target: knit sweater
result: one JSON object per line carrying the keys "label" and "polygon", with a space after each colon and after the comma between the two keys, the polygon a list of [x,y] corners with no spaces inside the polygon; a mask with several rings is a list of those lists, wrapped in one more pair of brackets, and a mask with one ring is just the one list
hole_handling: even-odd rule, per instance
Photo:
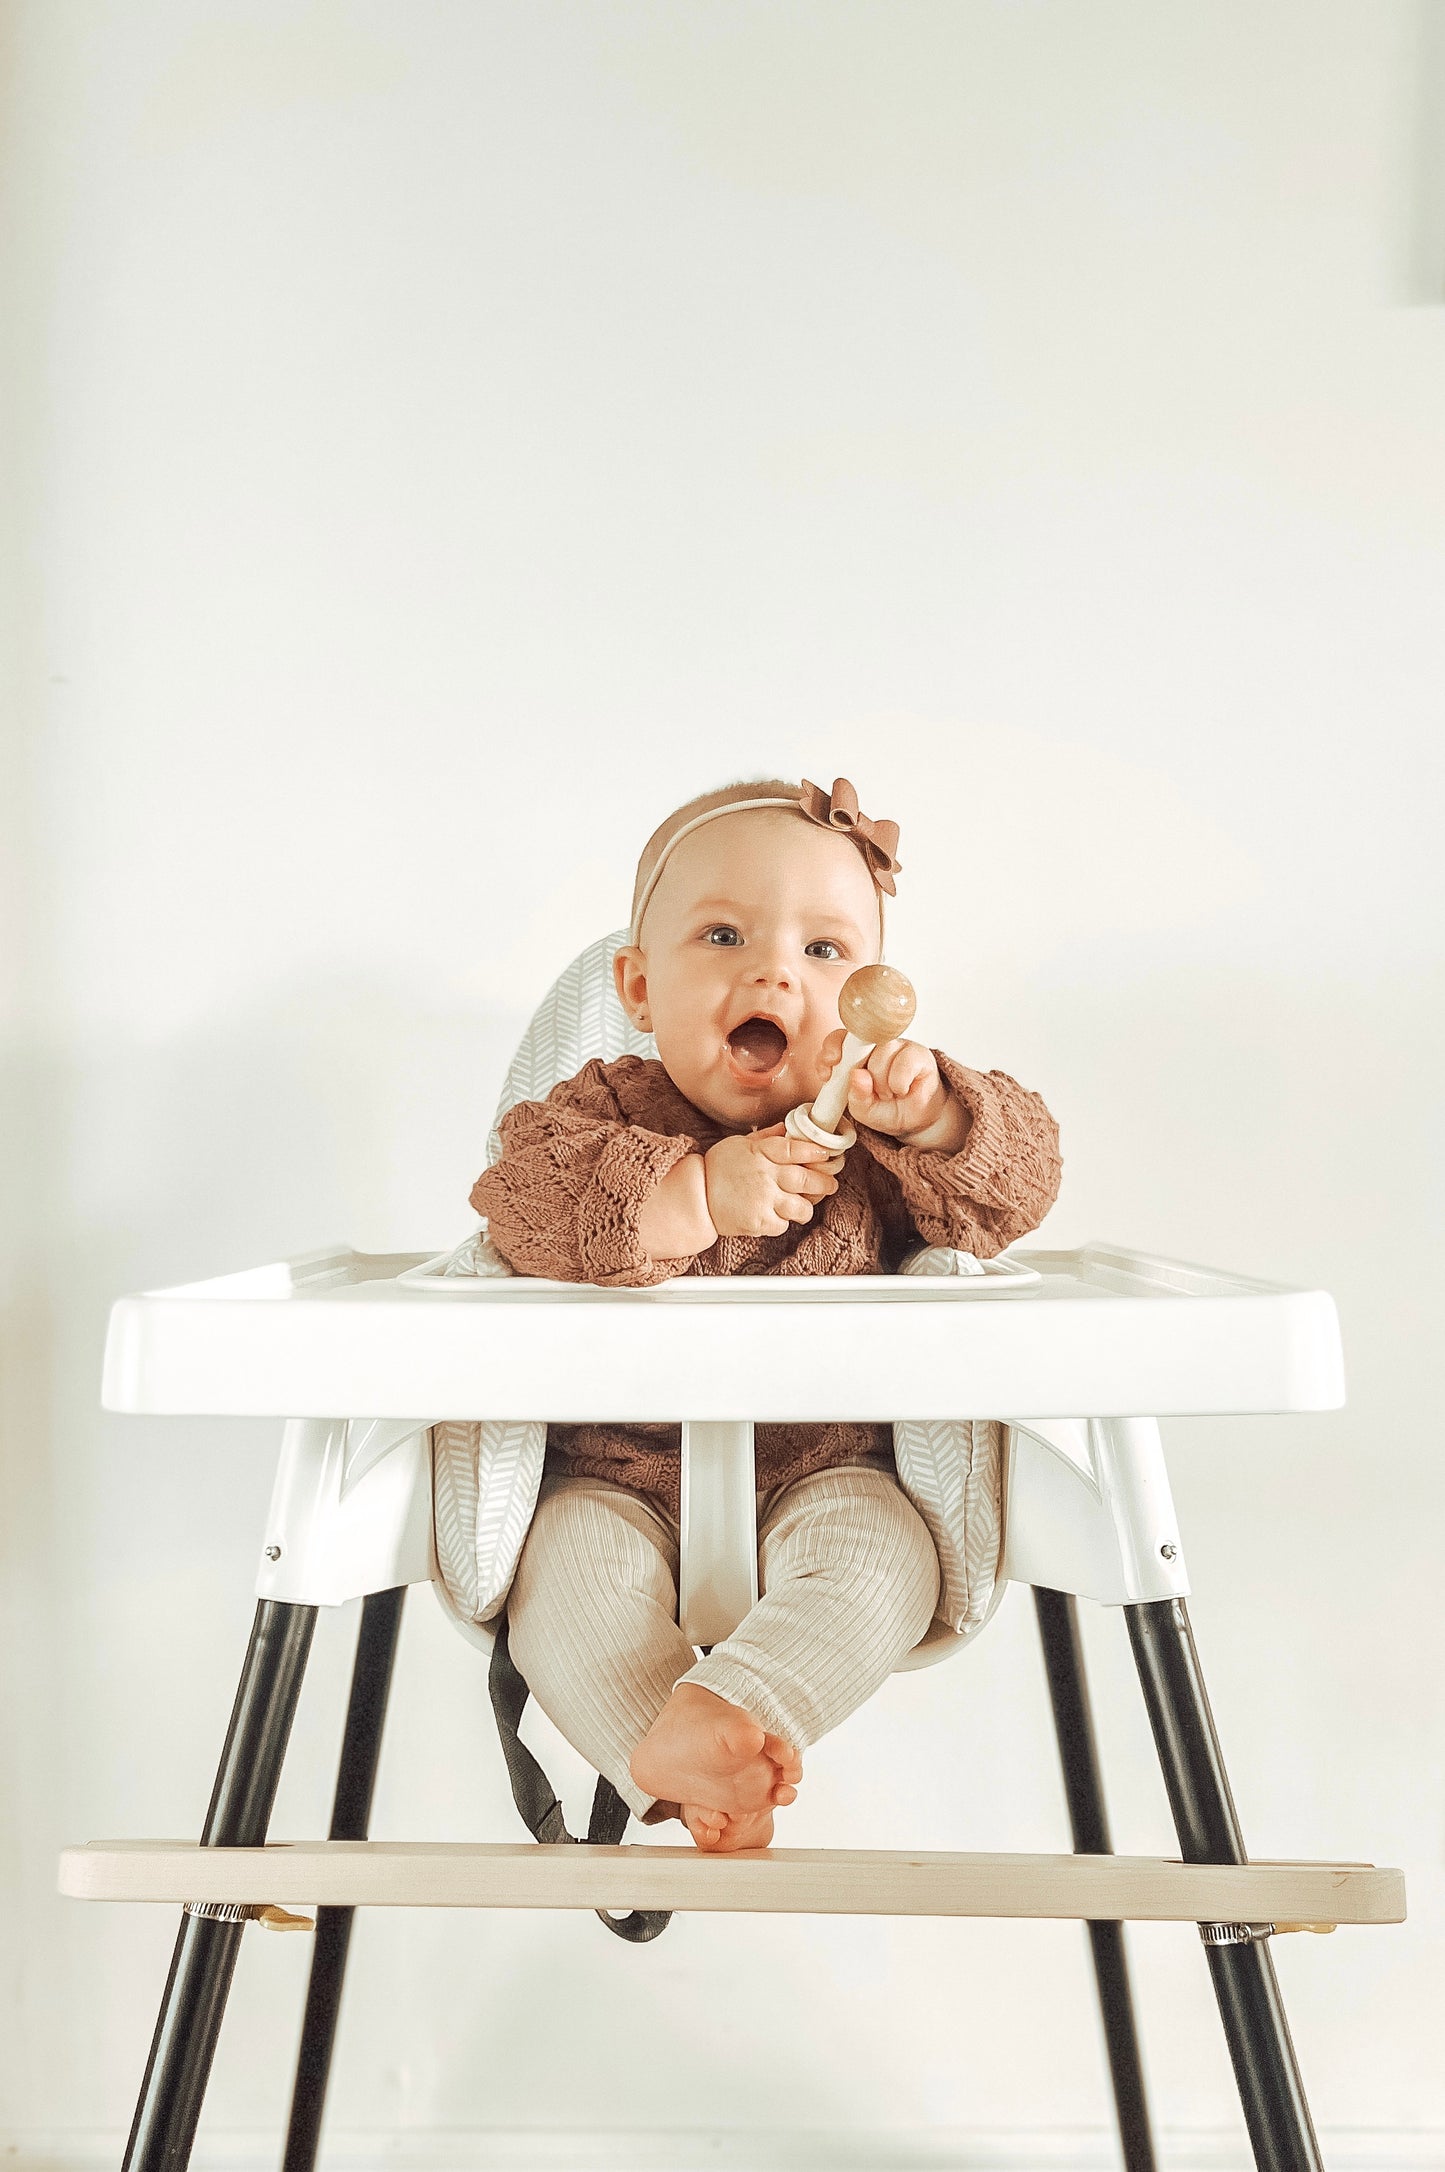
{"label": "knit sweater", "polygon": [[[617,1287],[645,1287],[679,1275],[856,1275],[892,1271],[919,1240],[990,1257],[1038,1225],[1058,1194],[1060,1167],[1056,1126],[1042,1100],[1003,1072],[978,1073],[935,1051],[942,1078],[971,1119],[963,1146],[953,1152],[910,1147],[862,1126],[832,1195],[817,1204],[812,1219],[777,1236],[724,1236],[690,1259],[654,1260],[637,1237],[641,1207],[672,1167],[690,1153],[704,1153],[729,1132],[684,1097],[659,1061],[630,1056],[590,1063],[541,1102],[518,1103],[500,1122],[501,1159],[477,1180],[470,1197],[500,1252],[518,1273]],[[547,1467],[605,1479],[656,1499],[675,1518],[679,1510],[680,1426],[607,1423],[549,1426]],[[755,1438],[759,1492],[769,1492],[817,1470],[860,1461],[892,1467],[891,1428],[885,1424],[759,1424]]]}

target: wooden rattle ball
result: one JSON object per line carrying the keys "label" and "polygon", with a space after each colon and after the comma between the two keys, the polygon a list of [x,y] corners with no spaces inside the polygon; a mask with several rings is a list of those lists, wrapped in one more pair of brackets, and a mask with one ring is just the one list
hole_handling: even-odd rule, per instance
{"label": "wooden rattle ball", "polygon": [[[896,969],[881,963],[859,968],[846,979],[839,993],[838,1010],[846,1035],[841,1055],[831,1075],[816,1098],[810,1113],[813,1124],[824,1134],[835,1134],[847,1104],[850,1073],[876,1044],[902,1036],[911,1024],[916,1010],[916,993],[906,976]],[[843,1152],[849,1142],[838,1135],[827,1141]]]}
{"label": "wooden rattle ball", "polygon": [[914,1019],[917,998],[912,984],[900,970],[881,963],[862,967],[848,977],[840,992],[838,1006],[840,1021],[850,1034],[871,1045],[903,1036]]}

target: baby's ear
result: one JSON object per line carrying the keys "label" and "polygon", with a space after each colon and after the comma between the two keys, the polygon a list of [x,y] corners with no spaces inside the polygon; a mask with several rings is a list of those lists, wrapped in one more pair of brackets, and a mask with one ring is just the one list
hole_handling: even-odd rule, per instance
{"label": "baby's ear", "polygon": [[637,945],[626,945],[616,953],[613,963],[614,980],[619,1000],[632,1025],[639,1031],[651,1032],[652,1024],[647,995],[646,955]]}

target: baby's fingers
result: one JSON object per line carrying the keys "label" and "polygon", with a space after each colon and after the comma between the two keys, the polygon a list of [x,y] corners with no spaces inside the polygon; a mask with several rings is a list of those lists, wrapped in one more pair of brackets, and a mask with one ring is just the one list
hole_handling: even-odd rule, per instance
{"label": "baby's fingers", "polygon": [[932,1052],[918,1043],[894,1040],[878,1044],[871,1052],[866,1065],[880,1097],[902,1099],[919,1080],[935,1072],[936,1067]]}
{"label": "baby's fingers", "polygon": [[930,1050],[913,1043],[906,1043],[893,1060],[888,1073],[889,1090],[899,1098],[929,1094],[937,1088],[939,1077],[936,1061]]}
{"label": "baby's fingers", "polygon": [[841,1058],[845,1040],[844,1030],[840,1027],[825,1038],[819,1050],[820,1081],[829,1077]]}
{"label": "baby's fingers", "polygon": [[781,1128],[750,1135],[757,1143],[757,1150],[764,1158],[780,1166],[816,1164],[828,1158],[828,1149],[810,1140],[795,1138],[781,1134]]}
{"label": "baby's fingers", "polygon": [[836,1179],[823,1168],[807,1166],[781,1168],[777,1173],[776,1181],[780,1190],[804,1196],[816,1201],[832,1194],[837,1188]]}

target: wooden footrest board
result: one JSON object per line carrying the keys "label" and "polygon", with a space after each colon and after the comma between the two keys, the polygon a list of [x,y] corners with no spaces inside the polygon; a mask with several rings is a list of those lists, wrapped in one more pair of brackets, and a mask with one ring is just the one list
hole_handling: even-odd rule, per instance
{"label": "wooden footrest board", "polygon": [[218,1849],[172,1841],[92,1842],[61,1853],[59,1890],[86,1899],[368,1906],[645,1910],[1242,1922],[1389,1923],[1404,1918],[1404,1882],[1400,1871],[1356,1864],[1258,1863],[1245,1866],[1190,1865],[1147,1857],[770,1849],[721,1856],[668,1846],[539,1846],[531,1844],[312,1842]]}

